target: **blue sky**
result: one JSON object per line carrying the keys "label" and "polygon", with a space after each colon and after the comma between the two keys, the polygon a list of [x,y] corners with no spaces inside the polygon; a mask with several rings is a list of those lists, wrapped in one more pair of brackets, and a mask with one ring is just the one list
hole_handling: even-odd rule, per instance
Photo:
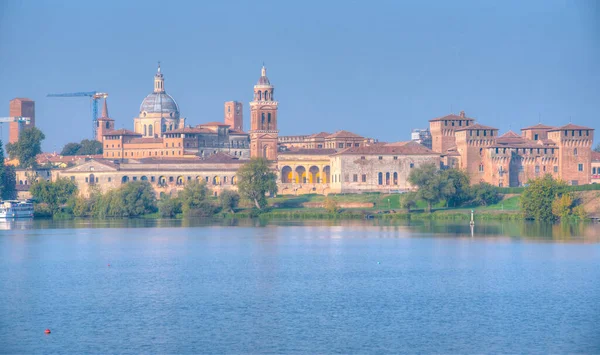
{"label": "blue sky", "polygon": [[[410,129],[427,127],[429,119],[462,110],[482,123],[498,127],[502,132],[537,123],[539,116],[545,124],[562,125],[572,122],[600,129],[600,5],[595,1],[361,1],[257,1],[249,2],[207,1],[11,1],[0,1],[0,116],[8,116],[8,101],[15,97],[29,97],[36,101],[36,121],[47,137],[42,147],[47,151],[60,150],[65,143],[91,137],[90,103],[86,98],[55,99],[45,97],[49,93],[98,90],[109,93],[109,111],[117,126],[131,129],[142,99],[152,91],[157,60],[162,62],[166,91],[177,100],[183,114],[191,125],[223,119],[223,102],[233,100],[243,101],[246,130],[249,123],[249,103],[264,60],[279,103],[279,129],[282,136],[344,129],[385,141],[408,140]],[[4,126],[3,139],[6,143],[8,127]]]}

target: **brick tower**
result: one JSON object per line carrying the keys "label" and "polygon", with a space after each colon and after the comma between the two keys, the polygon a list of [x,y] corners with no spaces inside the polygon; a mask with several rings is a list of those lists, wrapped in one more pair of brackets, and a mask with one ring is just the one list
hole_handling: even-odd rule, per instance
{"label": "brick tower", "polygon": [[261,157],[270,160],[277,160],[277,142],[278,138],[277,119],[278,102],[274,100],[274,89],[266,75],[266,69],[263,64],[261,72],[261,76],[254,88],[254,99],[250,104],[251,114],[250,139],[251,157]]}
{"label": "brick tower", "polygon": [[96,140],[103,143],[103,135],[108,132],[114,130],[114,119],[109,118],[107,105],[107,100],[105,97],[104,101],[102,113],[101,117],[98,118],[97,123],[96,136]]}
{"label": "brick tower", "polygon": [[492,174],[489,168],[485,170],[484,159],[487,149],[495,144],[498,133],[498,129],[491,127],[478,124],[469,124],[469,126],[456,129],[456,144],[457,150],[460,155],[460,161],[459,168],[465,171],[470,177],[471,184],[476,184],[482,181],[486,181],[486,173]]}
{"label": "brick tower", "polygon": [[564,126],[548,131],[548,138],[555,142],[558,148],[558,162],[560,173],[560,178],[571,185],[579,185],[591,183],[591,151],[594,133],[594,129],[587,127],[569,124]]}
{"label": "brick tower", "polygon": [[430,131],[432,139],[432,150],[439,153],[445,153],[450,148],[456,146],[455,131],[473,124],[474,123],[474,119],[466,117],[465,112],[461,110],[460,115],[452,114],[430,120]]}
{"label": "brick tower", "polygon": [[21,122],[9,122],[9,143],[14,143],[18,141],[19,136],[21,128],[28,127],[35,127],[35,103],[33,100],[25,98],[16,98],[11,100],[9,106],[9,116],[14,117],[29,117],[30,119],[29,124],[24,124]]}
{"label": "brick tower", "polygon": [[239,131],[243,131],[243,106],[241,102],[233,101],[225,102],[224,111],[224,122],[230,126],[230,128]]}

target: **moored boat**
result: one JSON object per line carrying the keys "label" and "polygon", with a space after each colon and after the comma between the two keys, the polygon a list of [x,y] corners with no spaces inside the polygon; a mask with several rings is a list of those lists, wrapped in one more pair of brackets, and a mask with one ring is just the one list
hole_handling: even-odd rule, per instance
{"label": "moored boat", "polygon": [[10,200],[5,201],[0,201],[0,218],[32,218],[34,213],[33,203],[26,201]]}

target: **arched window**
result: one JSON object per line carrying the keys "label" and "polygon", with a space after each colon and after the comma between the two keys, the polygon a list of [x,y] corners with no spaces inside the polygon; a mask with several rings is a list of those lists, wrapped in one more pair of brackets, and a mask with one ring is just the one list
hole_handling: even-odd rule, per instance
{"label": "arched window", "polygon": [[393,185],[398,185],[398,174],[399,173],[395,172],[393,174]]}
{"label": "arched window", "polygon": [[268,96],[269,92],[267,91],[265,91],[264,96],[265,101],[268,101],[269,99],[269,94]]}
{"label": "arched window", "polygon": [[106,129],[109,129],[110,127],[108,120],[106,123]]}
{"label": "arched window", "polygon": [[153,125],[149,125],[148,130],[148,134],[149,136],[153,137]]}
{"label": "arched window", "polygon": [[574,148],[574,154],[573,152],[574,156],[576,156],[578,155],[578,151],[577,148]]}
{"label": "arched window", "polygon": [[162,131],[163,133],[166,132],[167,128],[166,124],[163,124],[162,127]]}
{"label": "arched window", "polygon": [[261,115],[261,127],[259,128],[264,129],[265,119],[265,115],[263,112]]}
{"label": "arched window", "polygon": [[142,135],[147,136],[147,127],[145,124],[143,129],[144,133],[144,134]]}
{"label": "arched window", "polygon": [[381,185],[383,184],[383,174],[384,173],[380,172],[378,174],[378,184]]}
{"label": "arched window", "polygon": [[262,92],[260,91],[258,91],[258,101],[261,101],[262,99]]}
{"label": "arched window", "polygon": [[271,113],[268,113],[268,121],[267,126],[268,128],[266,129],[270,129],[271,127]]}

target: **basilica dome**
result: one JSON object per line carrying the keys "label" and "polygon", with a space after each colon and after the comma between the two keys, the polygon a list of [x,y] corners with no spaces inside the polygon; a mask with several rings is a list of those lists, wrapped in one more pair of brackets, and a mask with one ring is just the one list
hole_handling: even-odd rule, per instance
{"label": "basilica dome", "polygon": [[161,92],[154,92],[150,94],[145,98],[141,104],[140,108],[140,112],[153,113],[158,113],[165,114],[171,117],[177,117],[179,114],[179,108],[175,100],[169,95],[165,91]]}

